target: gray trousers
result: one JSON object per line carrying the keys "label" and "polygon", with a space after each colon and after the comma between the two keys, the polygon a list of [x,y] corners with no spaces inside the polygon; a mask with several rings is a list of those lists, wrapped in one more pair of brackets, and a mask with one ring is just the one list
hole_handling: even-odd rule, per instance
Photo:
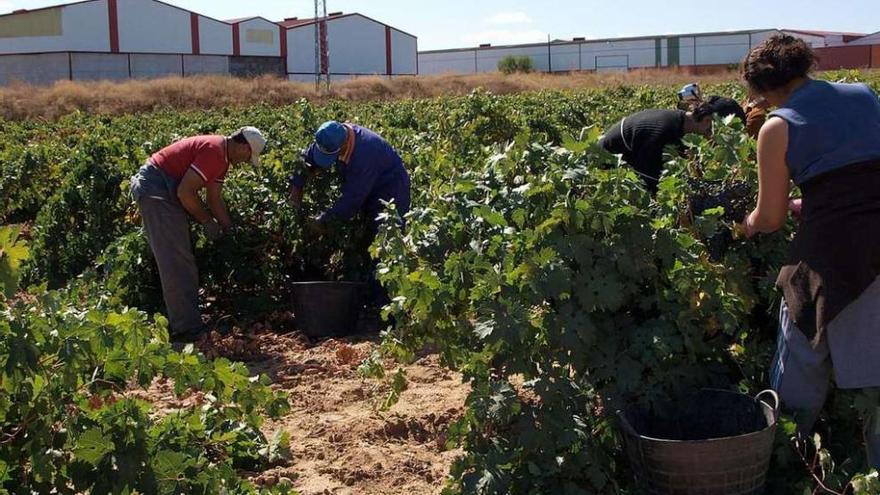
{"label": "gray trousers", "polygon": [[145,233],[158,267],[165,304],[172,334],[183,334],[199,332],[204,328],[199,308],[198,287],[198,271],[191,244],[189,215],[173,194],[175,184],[162,182],[165,178],[157,174],[158,169],[148,164],[132,179],[132,191],[139,208]]}
{"label": "gray trousers", "polygon": [[[780,313],[780,329],[777,344],[777,350],[771,372],[771,386],[779,395],[786,408],[794,412],[800,435],[809,435],[822,409],[833,380],[840,389],[871,389],[880,387],[880,279],[877,280],[855,301],[831,322],[818,346],[814,348],[805,335],[792,321],[787,307],[783,301]],[[880,469],[880,404],[875,404],[872,414],[864,419],[864,437],[869,463],[875,468]]]}

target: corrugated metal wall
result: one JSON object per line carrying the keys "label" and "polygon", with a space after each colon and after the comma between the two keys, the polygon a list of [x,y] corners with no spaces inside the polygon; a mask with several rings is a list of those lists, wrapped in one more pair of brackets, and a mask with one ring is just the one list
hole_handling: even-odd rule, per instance
{"label": "corrugated metal wall", "polygon": [[[234,75],[279,74],[307,74],[309,79],[314,78],[314,26],[288,30],[268,20],[258,17],[233,24],[216,20],[160,1],[150,0],[92,0],[69,5],[0,16],[0,57],[19,53],[27,57],[0,59],[0,84],[14,79],[45,83],[63,79],[117,79],[179,75],[229,73]],[[330,19],[325,23],[330,41],[331,53],[329,70],[335,80],[346,76],[375,75],[414,75],[418,73],[417,38],[358,14],[349,14]],[[37,57],[44,53],[54,53],[58,56]],[[27,64],[31,64],[32,74],[26,74]],[[58,67],[56,59],[68,61]]]}
{"label": "corrugated metal wall", "polygon": [[199,16],[199,36],[200,54],[223,55],[232,55],[233,51],[232,31],[232,26],[228,24],[208,18],[203,16]]}
{"label": "corrugated metal wall", "polygon": [[423,52],[419,54],[419,70],[421,74],[495,72],[499,61],[506,56],[530,56],[535,70],[556,72],[577,71],[611,71],[632,69],[677,66],[721,66],[739,63],[750,49],[771,35],[774,31],[761,32],[689,36],[675,36],[651,38],[591,41],[497,47]]}
{"label": "corrugated metal wall", "polygon": [[55,81],[69,78],[68,54],[58,53],[30,55],[12,55],[0,56],[0,84],[7,85],[17,81],[32,84],[50,84]]}
{"label": "corrugated metal wall", "polygon": [[38,10],[22,14],[0,17],[0,54],[70,51],[110,51],[110,35],[108,21],[107,0],[95,0],[90,2],[55,8]]}
{"label": "corrugated metal wall", "polygon": [[17,81],[41,85],[46,85],[63,80],[110,80],[143,79],[172,76],[192,76],[213,74],[224,75],[249,76],[264,74],[284,75],[283,60],[278,57],[238,57],[209,55],[144,54],[84,53],[58,52],[60,53],[0,55],[0,86]]}
{"label": "corrugated metal wall", "polygon": [[386,74],[386,39],[384,26],[366,19],[359,16],[350,16],[337,19],[331,19],[327,21],[330,52],[329,68],[331,73],[344,74]]}
{"label": "corrugated metal wall", "polygon": [[391,28],[390,31],[391,38],[392,68],[391,74],[396,75],[416,75],[418,72],[418,54],[417,38]]}
{"label": "corrugated metal wall", "polygon": [[[417,38],[360,15],[352,14],[326,20],[329,51],[329,71],[332,80],[343,80],[350,77],[374,75],[414,75],[418,73]],[[313,81],[315,69],[315,24],[307,24],[287,29],[288,54],[287,59],[288,78],[293,81]]]}
{"label": "corrugated metal wall", "polygon": [[257,18],[242,22],[240,22],[238,30],[240,52],[235,55],[248,56],[256,56],[281,57],[281,51],[280,30],[278,25],[262,18]]}
{"label": "corrugated metal wall", "polygon": [[184,10],[160,3],[147,0],[117,0],[117,6],[119,33],[119,51],[123,53],[157,53],[180,54],[193,53],[190,13]]}

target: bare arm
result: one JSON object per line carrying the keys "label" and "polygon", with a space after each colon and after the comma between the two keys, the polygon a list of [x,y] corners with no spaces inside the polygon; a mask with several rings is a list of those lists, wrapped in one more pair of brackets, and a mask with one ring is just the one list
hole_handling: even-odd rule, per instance
{"label": "bare arm", "polygon": [[778,118],[771,118],[761,129],[758,139],[758,156],[759,188],[758,203],[756,208],[746,219],[746,231],[749,236],[759,233],[768,233],[776,231],[783,226],[787,218],[790,188],[790,175],[786,160],[786,154],[788,146],[788,123]]}
{"label": "bare arm", "polygon": [[214,182],[207,185],[207,201],[210,211],[224,229],[230,229],[232,226],[232,222],[225,204],[222,194],[222,184],[220,183]]}
{"label": "bare arm", "polygon": [[209,222],[213,219],[212,215],[206,210],[204,205],[198,195],[198,191],[204,186],[205,182],[199,174],[192,170],[188,170],[178,186],[177,193],[179,200],[188,213],[198,222],[202,224]]}

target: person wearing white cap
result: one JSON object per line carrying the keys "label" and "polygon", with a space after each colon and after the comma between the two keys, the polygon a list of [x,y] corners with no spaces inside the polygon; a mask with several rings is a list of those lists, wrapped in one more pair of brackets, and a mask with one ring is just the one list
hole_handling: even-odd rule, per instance
{"label": "person wearing white cap", "polygon": [[[705,101],[717,107],[725,106],[741,119],[746,126],[746,130],[750,136],[756,139],[767,117],[768,105],[766,99],[750,94],[741,106],[735,100],[717,95],[704,99],[698,83],[691,83],[684,86],[678,93],[678,109],[686,111],[692,111]],[[742,109],[737,111],[736,107]]]}
{"label": "person wearing white cap", "polygon": [[[198,273],[190,238],[190,216],[203,227],[206,236],[211,240],[218,239],[233,226],[222,196],[222,187],[230,166],[249,162],[255,166],[260,164],[259,156],[267,144],[262,132],[253,127],[244,127],[229,136],[215,135],[197,136],[183,139],[155,153],[131,180],[131,191],[140,211],[146,236],[158,266],[165,305],[169,320],[172,337],[177,341],[193,341],[204,331],[198,300]],[[206,189],[207,209],[198,194],[202,188]]]}

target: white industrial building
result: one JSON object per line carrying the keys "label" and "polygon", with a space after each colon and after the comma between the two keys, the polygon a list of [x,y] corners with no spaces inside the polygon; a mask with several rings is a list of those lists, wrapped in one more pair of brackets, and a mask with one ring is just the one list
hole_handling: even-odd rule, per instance
{"label": "white industrial building", "polygon": [[[305,48],[287,51],[287,71],[289,79],[295,81],[313,80],[316,66],[321,73],[330,75],[331,80],[345,79],[370,75],[418,75],[417,37],[363,15],[336,13],[322,19],[287,19],[280,24],[287,28],[287,46]],[[318,41],[317,64],[316,59],[316,36]]]}
{"label": "white industrial building", "polygon": [[[528,56],[535,70],[544,72],[603,71],[685,66],[723,67],[739,63],[750,49],[781,30],[769,29],[743,31],[589,40],[578,38],[568,41],[559,40],[543,43],[503,46],[482,45],[470,48],[425,51],[419,53],[419,72],[424,75],[445,73],[468,74],[497,71],[498,62],[506,56]],[[805,39],[817,48],[844,44],[859,37],[855,34],[806,31],[784,31]]]}
{"label": "white industrial building", "polygon": [[411,35],[359,14],[339,14],[316,20],[288,20],[279,24],[258,16],[225,21],[212,18],[157,0],[87,0],[79,2],[0,15],[0,85],[16,81],[45,84],[61,80],[114,80],[207,74],[229,74],[239,76],[274,74],[294,80],[313,80],[315,76],[315,50],[314,27],[318,26],[327,36],[319,36],[327,48],[320,69],[334,77],[413,75],[417,74],[417,39]]}

